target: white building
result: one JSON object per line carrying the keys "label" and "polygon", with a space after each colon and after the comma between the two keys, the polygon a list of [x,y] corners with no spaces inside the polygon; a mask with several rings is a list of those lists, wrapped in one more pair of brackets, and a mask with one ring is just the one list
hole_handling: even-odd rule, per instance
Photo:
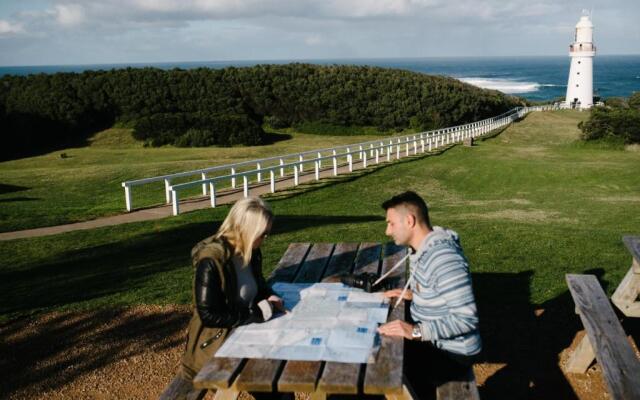
{"label": "white building", "polygon": [[595,55],[596,48],[593,43],[593,25],[590,19],[589,15],[582,15],[576,26],[574,43],[569,46],[569,54],[571,61],[565,103],[572,108],[591,108],[593,105],[593,59]]}

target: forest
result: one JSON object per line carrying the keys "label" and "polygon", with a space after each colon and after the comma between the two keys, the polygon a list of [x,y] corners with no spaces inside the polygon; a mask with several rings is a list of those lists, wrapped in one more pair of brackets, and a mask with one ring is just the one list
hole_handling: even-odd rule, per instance
{"label": "forest", "polygon": [[522,104],[524,100],[495,91],[480,89],[452,78],[428,75],[401,70],[364,66],[324,66],[294,63],[283,65],[260,65],[244,68],[164,70],[152,68],[133,68],[77,73],[40,74],[24,76],[3,76],[0,80],[0,128],[3,138],[1,159],[10,159],[81,144],[94,133],[113,126],[133,128],[133,136],[147,145],[208,146],[257,145],[265,142],[265,124],[277,129],[315,123],[333,127],[373,127],[385,133],[410,129],[419,131],[465,123],[496,115]]}

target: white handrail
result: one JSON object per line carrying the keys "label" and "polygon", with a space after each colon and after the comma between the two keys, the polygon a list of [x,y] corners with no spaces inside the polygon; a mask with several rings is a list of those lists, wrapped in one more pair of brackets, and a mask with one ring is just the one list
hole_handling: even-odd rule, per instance
{"label": "white handrail", "polygon": [[[541,111],[557,108],[553,106],[546,105],[530,107],[518,107],[498,116],[466,124],[397,137],[386,138],[328,148],[312,150],[280,156],[276,156],[224,165],[122,182],[125,193],[126,209],[132,211],[132,195],[131,190],[134,186],[163,181],[165,186],[165,195],[167,203],[173,203],[174,214],[178,214],[178,191],[198,185],[202,185],[204,196],[210,191],[212,206],[215,206],[215,183],[230,178],[232,187],[236,188],[236,178],[242,177],[245,196],[248,192],[248,176],[256,173],[258,182],[262,182],[262,173],[269,172],[272,192],[274,188],[275,171],[279,170],[280,176],[284,177],[284,168],[293,167],[295,184],[297,185],[299,172],[303,172],[303,163],[314,163],[317,180],[322,161],[332,159],[333,163],[334,174],[337,175],[337,157],[346,157],[351,172],[353,163],[353,155],[358,154],[366,169],[367,159],[375,157],[377,164],[380,154],[385,154],[390,162],[390,152],[396,146],[396,158],[400,158],[400,145],[405,145],[405,153],[409,155],[409,147],[412,143],[416,155],[419,141],[423,153],[426,145],[423,141],[428,140],[428,152],[439,145],[459,142],[473,132],[473,137],[483,134],[512,121],[515,114],[519,117],[531,111]],[[177,178],[200,174],[201,179],[171,186],[171,180]],[[230,170],[230,174],[211,178],[207,178],[205,174],[224,170]],[[247,171],[237,172],[238,168],[247,166],[256,164],[256,169]],[[263,166],[266,162],[278,160],[277,164],[270,166]],[[316,157],[304,159],[307,155],[316,153]],[[328,156],[322,156],[321,152],[333,152]],[[285,160],[292,158],[298,161],[285,163]],[[389,140],[389,144],[383,144],[384,140]],[[341,150],[346,150],[346,152],[337,153]],[[351,151],[351,147],[358,150]]]}

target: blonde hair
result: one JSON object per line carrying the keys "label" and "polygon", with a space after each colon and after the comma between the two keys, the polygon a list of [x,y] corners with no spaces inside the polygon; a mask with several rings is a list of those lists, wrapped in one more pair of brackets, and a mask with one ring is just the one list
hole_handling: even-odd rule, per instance
{"label": "blonde hair", "polygon": [[241,256],[245,265],[249,265],[251,259],[253,248],[253,243],[261,236],[265,234],[267,228],[273,219],[273,213],[269,205],[263,200],[257,197],[249,197],[237,201],[232,207],[215,236],[218,239],[225,239],[232,245],[235,254]]}

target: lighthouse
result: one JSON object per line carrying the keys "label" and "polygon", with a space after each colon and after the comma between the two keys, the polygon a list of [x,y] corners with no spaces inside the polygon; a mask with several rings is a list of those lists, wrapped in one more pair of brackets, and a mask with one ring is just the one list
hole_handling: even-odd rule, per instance
{"label": "lighthouse", "polygon": [[584,12],[575,28],[575,40],[569,47],[569,54],[571,62],[566,95],[566,103],[569,107],[586,109],[593,106],[593,60],[596,49],[593,43],[593,25],[588,14]]}

